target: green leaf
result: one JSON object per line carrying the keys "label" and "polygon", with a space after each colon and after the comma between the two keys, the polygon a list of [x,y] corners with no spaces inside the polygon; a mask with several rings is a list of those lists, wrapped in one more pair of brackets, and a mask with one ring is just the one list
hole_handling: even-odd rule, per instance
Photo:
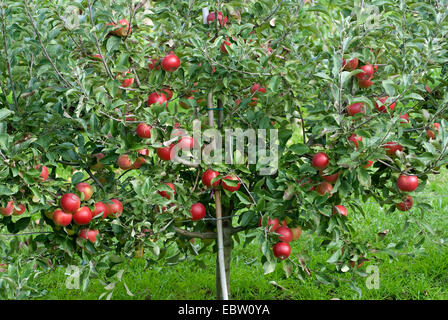
{"label": "green leaf", "polygon": [[13,113],[13,112],[8,109],[4,108],[3,108],[1,109],[0,110],[0,121],[4,120],[5,119]]}

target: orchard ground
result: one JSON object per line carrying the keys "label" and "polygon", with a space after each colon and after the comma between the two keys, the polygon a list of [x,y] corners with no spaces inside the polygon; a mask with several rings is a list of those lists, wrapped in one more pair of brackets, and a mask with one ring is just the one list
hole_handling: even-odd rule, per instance
{"label": "orchard ground", "polygon": [[[280,263],[275,272],[265,276],[260,261],[260,251],[256,242],[246,247],[236,244],[232,255],[231,268],[231,293],[233,299],[383,299],[448,299],[448,247],[440,244],[441,240],[448,244],[448,191],[446,187],[448,180],[448,170],[443,169],[440,175],[434,176],[423,192],[416,197],[415,202],[421,197],[431,198],[434,209],[424,213],[424,218],[419,223],[429,225],[435,234],[428,234],[421,251],[414,256],[408,255],[406,249],[399,250],[396,260],[389,259],[385,253],[378,253],[376,262],[366,262],[360,271],[364,273],[369,265],[377,266],[379,273],[379,289],[367,289],[366,278],[348,273],[339,275],[340,279],[337,286],[320,284],[313,278],[302,282],[293,276],[286,278]],[[204,269],[193,263],[185,262],[172,266],[156,265],[145,270],[145,259],[133,259],[117,267],[124,270],[123,279],[133,296],[128,295],[123,283],[117,283],[111,299],[215,299],[215,257],[210,246],[207,254],[203,255]],[[412,244],[419,240],[420,227],[413,222],[403,231],[407,216],[417,215],[421,213],[412,209],[410,213],[396,211],[388,215],[378,205],[369,202],[365,204],[366,217],[348,214],[357,230],[357,236],[366,239],[375,247],[381,248],[392,247],[402,240],[408,241]],[[43,273],[33,281],[39,288],[47,290],[46,294],[37,299],[98,299],[101,294],[107,291],[98,279],[92,279],[86,291],[66,288],[67,275],[62,267],[56,270]],[[310,270],[317,270],[331,255],[319,247],[320,240],[315,235],[304,232],[300,238],[292,243],[292,254],[298,254],[306,260]],[[354,280],[362,295],[350,286],[350,280]],[[148,258],[152,253],[146,252],[144,257]],[[387,231],[384,237],[378,234]],[[271,280],[283,288],[273,285]]]}

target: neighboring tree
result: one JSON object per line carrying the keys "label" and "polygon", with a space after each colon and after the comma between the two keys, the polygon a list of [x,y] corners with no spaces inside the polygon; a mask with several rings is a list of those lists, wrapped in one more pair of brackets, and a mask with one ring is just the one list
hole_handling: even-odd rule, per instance
{"label": "neighboring tree", "polygon": [[[144,248],[152,249],[146,258],[149,265],[164,258],[169,264],[186,260],[202,266],[200,255],[222,234],[223,262],[217,254],[217,298],[226,298],[219,277],[225,271],[228,288],[232,243],[258,241],[265,273],[270,273],[280,261],[287,275],[302,278],[313,276],[326,283],[338,272],[353,272],[383,248],[374,248],[363,239],[353,238],[352,215],[365,215],[361,201],[374,200],[389,211],[417,209],[423,214],[431,206],[412,197],[424,188],[429,176],[448,161],[447,108],[447,1],[377,1],[370,5],[362,1],[243,1],[185,1],[1,1],[1,5],[0,110],[0,204],[1,212],[0,227],[12,234],[35,228],[35,217],[39,217],[38,229],[51,232],[29,237],[33,257],[42,265],[73,264],[77,256],[90,263],[82,275],[86,288],[90,274],[106,268],[108,277],[117,273],[113,267],[125,258],[141,257]],[[267,129],[267,146],[278,144],[278,169],[267,175],[260,173],[271,165],[260,160],[266,155],[247,142],[248,152],[226,154],[230,163],[215,164],[173,161],[174,152],[196,148],[206,151],[215,140],[192,140],[193,125],[200,123],[203,130],[214,128],[224,135],[226,129]],[[287,244],[299,238],[302,230],[314,232],[332,255],[320,270],[309,270],[304,259]],[[278,131],[278,138],[268,134],[272,128]],[[192,237],[202,239],[201,243],[189,241]],[[391,245],[384,251],[394,256]],[[396,243],[396,250],[408,244]],[[254,155],[259,162],[250,163]]]}

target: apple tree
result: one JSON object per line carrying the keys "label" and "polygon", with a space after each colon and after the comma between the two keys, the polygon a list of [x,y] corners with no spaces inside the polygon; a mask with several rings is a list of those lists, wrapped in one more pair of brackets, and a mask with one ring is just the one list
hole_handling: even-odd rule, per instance
{"label": "apple tree", "polygon": [[[118,272],[114,266],[128,259],[145,255],[148,267],[162,259],[169,265],[185,261],[202,265],[201,256],[212,247],[217,253],[217,298],[229,297],[231,249],[237,243],[258,242],[265,274],[273,271],[280,262],[287,275],[303,279],[310,276],[327,283],[340,272],[357,273],[364,261],[372,261],[380,249],[355,236],[351,216],[365,214],[361,201],[375,201],[390,212],[396,210],[409,214],[409,220],[422,218],[413,212],[424,213],[430,205],[418,197],[429,177],[447,163],[447,42],[447,1],[402,0],[354,1],[336,0],[190,1],[114,1],[94,0],[60,1],[1,1],[0,120],[0,229],[10,234],[31,231],[25,245],[33,249],[28,252],[40,268],[88,261],[83,270],[84,285],[103,268],[109,278]],[[316,235],[331,256],[320,270],[311,270],[289,243],[299,239],[303,229]]]}

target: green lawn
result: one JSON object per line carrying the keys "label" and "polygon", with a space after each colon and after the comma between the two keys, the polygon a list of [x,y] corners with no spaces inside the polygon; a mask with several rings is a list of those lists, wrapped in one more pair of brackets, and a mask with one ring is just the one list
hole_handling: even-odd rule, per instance
{"label": "green lawn", "polygon": [[[448,299],[448,247],[437,245],[442,241],[448,242],[448,192],[447,188],[448,174],[445,170],[442,175],[435,176],[423,193],[414,197],[414,201],[424,198],[431,198],[435,210],[425,213],[423,222],[431,226],[433,232],[425,242],[421,251],[414,255],[409,255],[406,247],[400,251],[396,259],[389,259],[385,254],[378,254],[379,260],[366,263],[362,270],[371,264],[379,267],[379,289],[367,289],[365,277],[355,276],[356,285],[362,293],[361,299]],[[303,282],[294,277],[286,278],[280,264],[275,272],[265,276],[260,262],[261,253],[255,243],[245,248],[238,246],[233,250],[231,269],[231,299],[360,299],[359,295],[350,285],[351,274],[339,274],[341,280],[336,285],[324,285],[317,282],[314,277]],[[118,283],[111,299],[215,299],[215,257],[210,251],[204,259],[206,267],[202,270],[195,264],[183,263],[173,266],[159,266],[144,270],[145,260],[135,258],[126,265],[123,279],[134,296],[129,296],[122,282]],[[396,211],[388,215],[374,203],[365,203],[364,208],[367,213],[367,217],[357,216],[351,217],[358,232],[357,236],[366,239],[375,246],[381,243],[395,244],[404,238],[413,243],[419,230],[418,226],[412,224],[403,232],[406,214],[421,215],[416,211],[405,213]],[[65,288],[66,277],[61,269],[43,274],[35,280],[40,288],[47,289],[47,294],[38,299],[96,299],[106,291],[98,279],[93,279],[86,291],[78,290],[69,290]],[[308,266],[312,271],[322,267],[329,254],[319,247],[319,242],[314,235],[305,233],[292,246],[293,253],[309,259]],[[377,233],[388,229],[389,233],[383,238],[378,237]],[[283,288],[274,286],[272,280]]]}

